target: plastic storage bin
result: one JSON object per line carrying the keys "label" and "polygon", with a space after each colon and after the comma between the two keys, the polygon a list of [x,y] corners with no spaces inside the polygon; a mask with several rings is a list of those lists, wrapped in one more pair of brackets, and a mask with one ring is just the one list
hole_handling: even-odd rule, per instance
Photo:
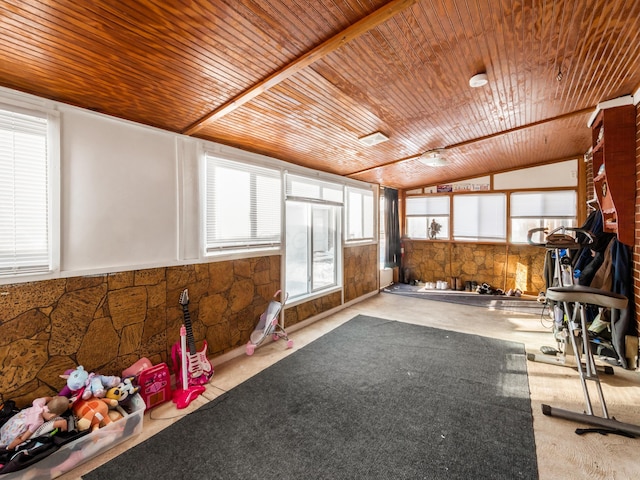
{"label": "plastic storage bin", "polygon": [[142,432],[145,403],[139,394],[135,394],[130,401],[131,412],[123,418],[91,433],[83,436],[64,445],[50,455],[36,463],[22,470],[0,475],[0,480],[22,480],[46,478],[55,478],[63,474],[94,457],[112,448],[120,443]]}

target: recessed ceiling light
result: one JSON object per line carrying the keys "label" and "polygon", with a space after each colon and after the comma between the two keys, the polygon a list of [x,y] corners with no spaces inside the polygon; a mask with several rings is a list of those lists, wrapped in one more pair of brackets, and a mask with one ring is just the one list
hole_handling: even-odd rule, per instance
{"label": "recessed ceiling light", "polygon": [[387,136],[379,131],[359,138],[358,140],[362,143],[368,146],[372,146],[390,140]]}
{"label": "recessed ceiling light", "polygon": [[488,77],[486,73],[480,73],[473,76],[469,79],[469,85],[474,88],[480,87],[486,85],[488,82]]}
{"label": "recessed ceiling light", "polygon": [[428,166],[438,167],[447,165],[449,163],[445,157],[445,149],[436,149],[423,153],[419,158],[420,162]]}

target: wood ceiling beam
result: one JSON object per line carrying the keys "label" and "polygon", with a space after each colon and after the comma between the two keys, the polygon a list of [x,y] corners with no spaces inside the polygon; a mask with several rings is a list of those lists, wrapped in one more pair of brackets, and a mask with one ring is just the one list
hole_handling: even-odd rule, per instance
{"label": "wood ceiling beam", "polygon": [[363,34],[385,22],[394,16],[415,4],[418,0],[392,0],[383,6],[319,45],[234,98],[225,104],[201,118],[181,132],[186,135],[191,135],[196,132],[207,123],[221,118],[278,84]]}
{"label": "wood ceiling beam", "polygon": [[[479,137],[443,147],[448,150],[465,146],[522,130],[534,127],[555,121],[569,118],[593,112],[597,106],[593,106],[547,119],[538,121],[528,124],[480,137]],[[375,170],[418,158],[421,154],[390,161],[386,163],[371,167],[347,174],[344,176],[351,177]]]}

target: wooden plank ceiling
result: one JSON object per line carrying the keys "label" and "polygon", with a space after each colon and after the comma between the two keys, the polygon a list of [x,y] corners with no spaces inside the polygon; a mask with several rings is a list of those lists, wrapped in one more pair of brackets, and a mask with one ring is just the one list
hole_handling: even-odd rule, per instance
{"label": "wooden plank ceiling", "polygon": [[[634,93],[640,85],[640,2],[624,0],[393,0],[224,0],[140,0],[132,1],[0,0],[0,85],[126,119],[276,157],[292,163],[401,189],[462,179],[577,156],[587,151],[591,137],[586,122],[599,102]],[[446,146],[450,165],[437,168],[426,166],[416,159],[422,152]],[[357,139],[377,131],[387,134],[389,141],[369,148]],[[470,88],[469,77],[486,71],[490,82],[482,88]]]}

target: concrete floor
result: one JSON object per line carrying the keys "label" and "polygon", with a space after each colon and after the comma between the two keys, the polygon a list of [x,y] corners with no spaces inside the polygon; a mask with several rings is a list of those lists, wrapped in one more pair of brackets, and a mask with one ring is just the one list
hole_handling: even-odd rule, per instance
{"label": "concrete floor", "polygon": [[[239,384],[275,362],[357,315],[361,314],[520,342],[524,344],[528,353],[538,354],[541,345],[555,345],[546,317],[427,300],[385,293],[381,293],[293,331],[289,329],[290,336],[295,342],[293,350],[285,350],[283,342],[265,343],[249,358],[244,353],[244,349],[215,360],[215,374],[205,392],[186,409],[178,411],[170,401],[145,413],[143,432],[58,478],[63,480],[78,479],[84,474],[169,425],[194,409]],[[541,403],[578,412],[584,411],[584,399],[577,372],[569,367],[527,361],[538,463],[540,480],[578,479],[636,479],[640,473],[640,439],[631,439],[617,435],[602,435],[595,433],[580,436],[575,433],[575,428],[587,426],[562,419],[544,416],[541,411]],[[614,375],[601,375],[604,394],[610,414],[622,422],[640,425],[640,374],[616,367]]]}

